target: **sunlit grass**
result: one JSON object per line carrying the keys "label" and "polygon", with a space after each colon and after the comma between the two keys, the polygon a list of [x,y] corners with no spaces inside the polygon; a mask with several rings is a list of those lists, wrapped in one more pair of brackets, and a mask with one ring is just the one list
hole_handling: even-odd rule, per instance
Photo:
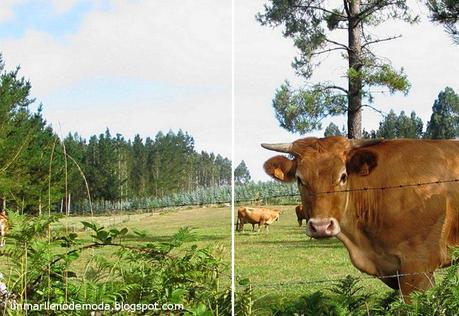
{"label": "sunlit grass", "polygon": [[[194,245],[201,247],[210,247],[221,256],[228,268],[226,273],[221,280],[223,285],[229,285],[231,281],[230,275],[231,271],[231,227],[230,223],[231,215],[230,207],[195,208],[170,210],[163,212],[148,213],[116,214],[97,216],[71,216],[62,218],[58,223],[52,225],[51,229],[77,233],[81,245],[93,243],[92,232],[84,229],[82,221],[93,222],[110,229],[114,228],[121,229],[125,227],[129,229],[128,234],[121,239],[122,244],[134,246],[151,242],[165,242],[182,227],[193,227],[194,240],[185,243],[185,249]],[[82,251],[80,257],[73,263],[72,268],[80,276],[84,271],[88,262],[96,256],[103,256],[108,259],[115,258],[114,254],[121,247],[113,246],[96,247]],[[10,270],[8,266],[16,264],[7,260],[0,263],[0,270],[6,278]],[[138,236],[134,231],[145,233],[145,237]],[[7,240],[7,247],[13,242]],[[119,243],[119,239],[113,242]]]}

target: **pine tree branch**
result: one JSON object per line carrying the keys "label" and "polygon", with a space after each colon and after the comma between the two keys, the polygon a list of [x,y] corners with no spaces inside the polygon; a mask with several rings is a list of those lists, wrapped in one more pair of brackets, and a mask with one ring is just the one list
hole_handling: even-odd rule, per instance
{"label": "pine tree branch", "polygon": [[387,113],[383,112],[383,111],[368,104],[364,104],[360,107],[362,108],[363,107],[367,107],[373,110],[378,113],[384,117],[388,116],[387,115]]}
{"label": "pine tree branch", "polygon": [[332,48],[318,52],[311,53],[311,56],[321,55],[322,54],[337,50],[346,50],[345,48],[341,47],[335,47],[333,48]]}
{"label": "pine tree branch", "polygon": [[362,10],[358,15],[357,24],[361,22],[367,17],[371,15],[375,12],[385,7],[386,7],[397,4],[397,1],[390,2],[384,3],[384,1],[378,1],[373,4],[374,5],[369,5],[366,9]]}
{"label": "pine tree branch", "polygon": [[347,95],[348,95],[348,90],[339,86],[334,85],[331,85],[322,87],[323,89],[324,90],[328,90],[332,89],[339,90],[343,92]]}
{"label": "pine tree branch", "polygon": [[380,39],[375,40],[366,42],[362,45],[362,48],[364,48],[369,45],[377,43],[382,42],[388,41],[400,38],[402,37],[401,33],[400,35],[398,35],[386,38]]}
{"label": "pine tree branch", "polygon": [[337,16],[344,19],[347,19],[347,16],[341,14],[337,12],[331,11],[324,8],[318,6],[306,5],[294,5],[293,8],[305,9],[305,10],[309,9],[322,11],[322,12]]}
{"label": "pine tree branch", "polygon": [[31,132],[30,130],[24,140],[19,149],[15,154],[11,160],[1,169],[0,168],[0,173],[2,173],[6,171],[16,160],[22,152],[25,146],[28,145],[29,145],[30,135],[31,137]]}
{"label": "pine tree branch", "polygon": [[341,47],[341,48],[346,50],[349,51],[349,47],[347,45],[331,40],[327,38],[325,38],[326,43],[327,42],[338,46]]}

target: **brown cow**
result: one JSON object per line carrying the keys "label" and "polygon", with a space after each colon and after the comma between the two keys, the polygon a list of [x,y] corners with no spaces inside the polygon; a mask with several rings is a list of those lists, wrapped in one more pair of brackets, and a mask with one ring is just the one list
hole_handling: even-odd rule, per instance
{"label": "brown cow", "polygon": [[0,212],[0,247],[6,246],[5,245],[5,239],[6,231],[7,233],[9,227],[8,224],[8,218],[6,214],[5,210],[4,210]]}
{"label": "brown cow", "polygon": [[305,219],[306,221],[307,222],[309,218],[306,213],[303,207],[303,205],[298,205],[297,207],[296,205],[295,211],[297,216],[297,220],[300,228],[302,225],[303,220]]}
{"label": "brown cow", "polygon": [[252,224],[253,231],[256,223],[258,225],[258,233],[262,225],[266,226],[265,227],[265,231],[268,232],[269,230],[268,226],[279,219],[280,211],[264,208],[239,207],[238,212],[238,219],[239,223],[238,227],[238,231],[243,231],[244,225],[246,223]]}
{"label": "brown cow", "polygon": [[[283,156],[275,156],[264,163],[265,172],[280,181],[297,181],[302,200],[310,203],[310,218],[307,224],[307,234],[315,238],[336,237],[343,242],[349,253],[353,265],[362,271],[375,276],[400,275],[396,277],[381,279],[389,286],[400,291],[404,296],[415,290],[425,290],[433,285],[433,270],[451,264],[449,246],[459,245],[459,183],[450,180],[459,179],[459,142],[450,140],[375,140],[371,141],[351,140],[339,136],[324,138],[304,138],[289,144],[262,144],[264,148],[293,155],[293,160]],[[436,181],[441,183],[428,184]]]}

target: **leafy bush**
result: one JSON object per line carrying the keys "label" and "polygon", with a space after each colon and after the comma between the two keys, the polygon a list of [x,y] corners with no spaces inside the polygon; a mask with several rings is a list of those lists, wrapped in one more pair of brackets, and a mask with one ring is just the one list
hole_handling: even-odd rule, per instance
{"label": "leafy bush", "polygon": [[[98,304],[102,302],[113,305],[117,302],[128,304],[151,304],[155,302],[177,304],[183,304],[185,309],[182,313],[186,315],[229,315],[231,310],[231,298],[229,286],[220,284],[227,267],[220,258],[223,250],[215,247],[200,248],[195,245],[187,246],[186,242],[194,241],[194,234],[190,228],[182,228],[166,241],[129,244],[123,241],[129,233],[128,229],[108,229],[89,222],[81,222],[91,232],[92,242],[85,242],[78,238],[77,234],[52,230],[51,226],[59,220],[58,216],[29,217],[11,213],[10,218],[13,228],[8,236],[7,245],[0,253],[10,259],[5,271],[11,271],[7,277],[8,299],[20,303],[69,303]],[[91,249],[109,247],[114,250],[111,256],[93,255],[86,264],[83,272],[75,271],[76,261],[81,259],[80,254]],[[44,311],[29,311],[28,315],[42,315]],[[138,237],[145,238],[145,233],[134,232]],[[59,312],[59,314],[78,314],[78,312]]]}
{"label": "leafy bush", "polygon": [[425,292],[417,292],[412,295],[412,304],[404,304],[400,302],[393,304],[392,308],[392,312],[397,315],[421,315],[438,316],[459,315],[459,285],[458,266],[454,265],[447,269],[447,273],[443,280],[431,289]]}
{"label": "leafy bush", "polygon": [[254,299],[252,287],[249,279],[240,279],[238,281],[239,289],[236,293],[235,298],[235,316],[248,316],[253,315],[253,307]]}
{"label": "leafy bush", "polygon": [[[306,294],[293,300],[282,300],[282,304],[272,304],[268,301],[262,302],[271,309],[270,314],[275,315],[302,315],[306,316],[321,315],[345,316],[350,315],[358,316],[368,315],[383,316],[390,315],[409,316],[413,315],[432,316],[440,316],[459,315],[459,284],[458,265],[456,264],[447,269],[445,277],[431,289],[425,292],[416,292],[411,295],[412,304],[405,304],[397,291],[389,291],[382,295],[366,291],[358,278],[347,276],[326,290]],[[256,307],[253,306],[257,299],[254,295],[250,283],[246,278],[244,283],[240,283],[236,295],[236,315],[241,316],[257,315]]]}

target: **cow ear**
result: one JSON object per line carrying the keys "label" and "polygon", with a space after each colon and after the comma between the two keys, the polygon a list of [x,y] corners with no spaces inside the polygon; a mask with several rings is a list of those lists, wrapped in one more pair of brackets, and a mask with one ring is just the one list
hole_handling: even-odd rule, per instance
{"label": "cow ear", "polygon": [[373,152],[366,150],[362,149],[354,150],[349,153],[346,164],[347,174],[356,174],[361,176],[365,176],[370,174],[373,169],[377,166],[377,155]]}
{"label": "cow ear", "polygon": [[296,159],[291,160],[284,156],[279,155],[271,158],[264,163],[264,169],[266,173],[277,180],[284,182],[290,182],[295,180],[296,166]]}

